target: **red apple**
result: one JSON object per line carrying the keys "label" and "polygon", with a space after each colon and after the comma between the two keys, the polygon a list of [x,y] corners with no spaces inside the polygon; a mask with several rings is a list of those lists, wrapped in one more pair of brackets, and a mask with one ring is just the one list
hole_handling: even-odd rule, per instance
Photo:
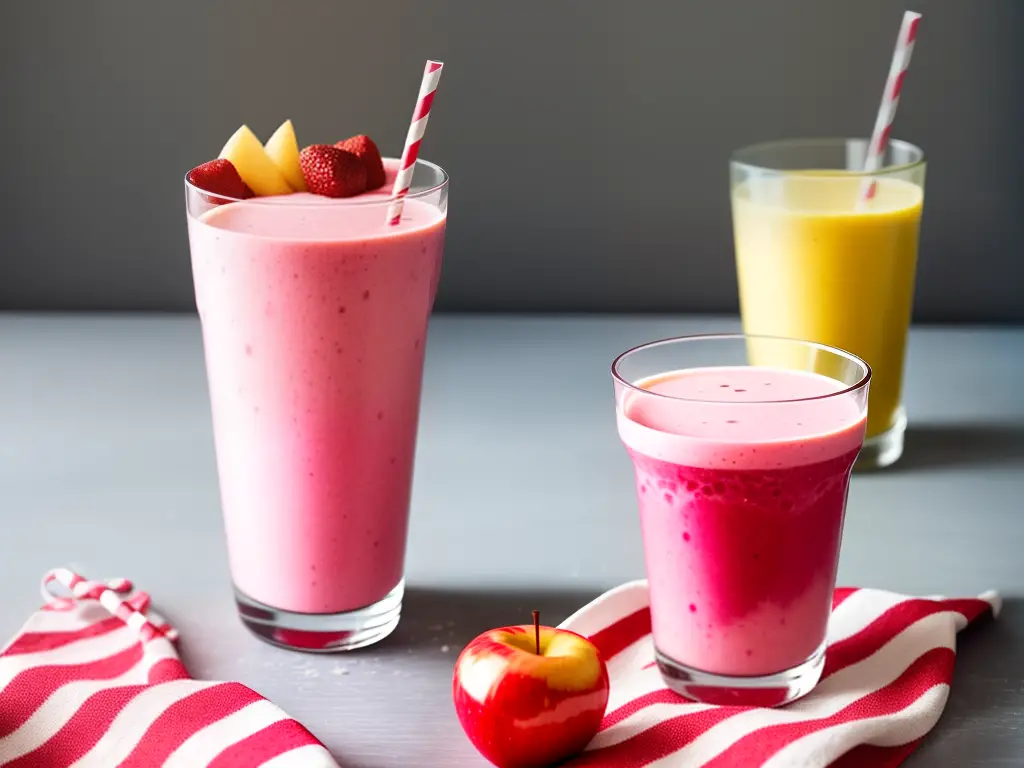
{"label": "red apple", "polygon": [[533,768],[550,765],[581,751],[598,731],[609,698],[609,679],[606,666],[597,649],[589,640],[571,631],[539,626],[511,626],[486,632],[469,643],[458,658],[453,679],[453,694],[457,715],[466,734],[482,755],[499,768]]}

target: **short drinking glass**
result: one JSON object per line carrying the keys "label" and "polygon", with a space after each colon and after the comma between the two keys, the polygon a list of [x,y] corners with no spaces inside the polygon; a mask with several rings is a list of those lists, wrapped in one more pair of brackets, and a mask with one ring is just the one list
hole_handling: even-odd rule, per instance
{"label": "short drinking glass", "polygon": [[[820,677],[851,470],[864,440],[870,368],[864,361],[842,350],[811,342],[736,334],[686,337],[654,342],[624,352],[613,364],[618,430],[634,464],[657,662],[666,684],[681,695],[709,703],[775,706],[809,693]],[[759,359],[786,360],[785,367],[751,364]]]}

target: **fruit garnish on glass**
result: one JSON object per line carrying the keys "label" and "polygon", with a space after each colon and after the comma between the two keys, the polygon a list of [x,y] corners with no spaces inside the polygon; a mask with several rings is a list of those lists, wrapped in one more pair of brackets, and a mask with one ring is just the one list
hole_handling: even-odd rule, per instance
{"label": "fruit garnish on glass", "polygon": [[350,197],[378,189],[386,183],[386,173],[379,150],[371,138],[361,133],[332,144],[312,144],[300,151],[295,130],[291,120],[285,120],[264,145],[247,125],[242,125],[228,140],[217,158],[193,169],[187,177],[192,186],[210,194],[207,200],[213,204],[221,204],[253,197],[287,195],[298,192],[307,192],[325,197],[340,198]]}

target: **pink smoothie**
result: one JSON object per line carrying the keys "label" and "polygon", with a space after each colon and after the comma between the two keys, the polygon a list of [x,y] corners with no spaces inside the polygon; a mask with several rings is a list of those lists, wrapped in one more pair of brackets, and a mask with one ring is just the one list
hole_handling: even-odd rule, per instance
{"label": "pink smoothie", "polygon": [[863,440],[866,412],[852,393],[795,402],[755,402],[769,399],[792,400],[832,395],[846,388],[838,381],[812,373],[757,367],[721,367],[671,372],[636,383],[645,393],[626,390],[618,412],[618,428],[634,462],[648,576],[655,643],[661,653],[686,666],[723,675],[765,675],[793,668],[811,656],[824,639],[835,580],[846,496],[852,465]]}
{"label": "pink smoothie", "polygon": [[384,207],[363,202],[384,199],[394,177],[381,191],[343,201],[302,194],[222,205],[188,221],[196,296],[202,326],[230,563],[235,586],[253,599],[279,609],[311,613],[334,613],[367,606],[385,597],[402,578],[427,323],[440,274],[446,215],[435,206],[411,198],[406,202],[400,226],[387,227]]}

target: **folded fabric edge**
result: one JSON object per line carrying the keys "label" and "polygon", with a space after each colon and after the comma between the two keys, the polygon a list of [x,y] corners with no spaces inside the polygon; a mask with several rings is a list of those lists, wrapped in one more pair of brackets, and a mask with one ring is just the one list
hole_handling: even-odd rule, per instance
{"label": "folded fabric edge", "polygon": [[1003,604],[1002,598],[996,590],[987,590],[979,595],[979,599],[983,600],[990,604],[993,618],[997,618],[1001,612]]}

